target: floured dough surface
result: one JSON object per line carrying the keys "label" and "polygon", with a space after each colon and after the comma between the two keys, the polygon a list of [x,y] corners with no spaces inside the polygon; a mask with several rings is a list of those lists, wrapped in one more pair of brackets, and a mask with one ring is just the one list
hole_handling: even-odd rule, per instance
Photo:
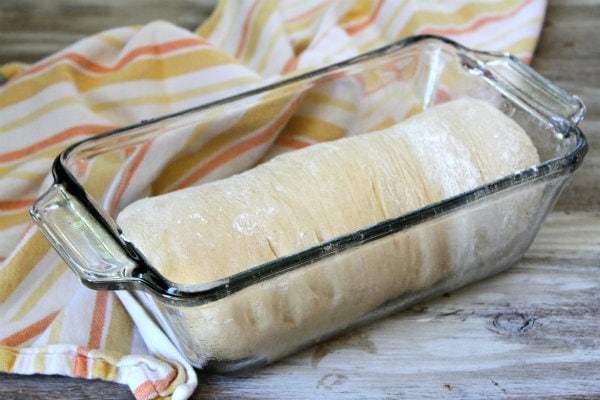
{"label": "floured dough surface", "polygon": [[279,156],[255,168],[229,178],[135,202],[121,212],[116,220],[126,235],[164,276],[177,283],[192,284],[209,282],[317,244],[355,230],[450,197],[539,162],[536,150],[523,130],[509,118],[488,104],[474,99],[461,99],[436,106],[399,124],[384,130],[316,145]]}
{"label": "floured dough surface", "polygon": [[[189,284],[209,282],[458,194],[539,162],[536,150],[523,130],[501,112],[481,101],[462,99],[437,106],[389,129],[316,145],[279,156],[260,166],[230,178],[136,202],[122,211],[117,220],[126,235],[161,273],[174,282]],[[518,246],[510,242],[518,231],[527,227],[532,218],[529,211],[537,193],[526,191],[517,197],[495,198],[490,206],[473,213],[453,212],[451,216],[437,219],[364,244],[248,287],[216,301],[193,307],[178,307],[153,300],[182,350],[195,366],[204,368],[212,359],[225,364],[261,360],[270,362],[342,329],[376,310],[385,309],[390,302],[407,301],[414,295],[457,281],[469,281],[490,273],[496,267],[488,260],[498,260]]]}

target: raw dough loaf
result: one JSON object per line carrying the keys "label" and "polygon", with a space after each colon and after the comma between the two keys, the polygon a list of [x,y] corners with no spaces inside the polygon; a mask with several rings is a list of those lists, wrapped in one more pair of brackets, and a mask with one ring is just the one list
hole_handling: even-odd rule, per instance
{"label": "raw dough loaf", "polygon": [[[135,202],[122,211],[117,220],[126,235],[159,271],[172,281],[187,284],[210,282],[265,262],[461,193],[539,162],[537,152],[526,134],[516,123],[488,104],[474,99],[461,99],[436,106],[400,124],[384,130],[317,145],[282,155],[253,169],[227,179]],[[177,307],[155,302],[168,326],[179,338],[179,346],[197,367],[204,367],[208,359],[235,362],[259,356],[271,361],[330,334],[392,300],[427,289],[467,268],[479,265],[477,250],[487,247],[494,248],[496,242],[527,222],[527,216],[512,203],[500,202],[486,216],[493,222],[468,218],[446,218],[437,223],[416,227],[320,261],[302,269],[264,282],[212,303],[197,307]],[[503,220],[508,210],[515,211],[516,217]]]}
{"label": "raw dough loaf", "polygon": [[538,162],[537,152],[528,137],[518,125],[499,111],[483,102],[469,98],[440,105],[386,130],[325,143],[282,155],[253,169],[230,178],[135,202],[121,212],[117,221],[127,237],[165,277],[177,283],[192,284],[209,282],[336,237],[458,194]]}

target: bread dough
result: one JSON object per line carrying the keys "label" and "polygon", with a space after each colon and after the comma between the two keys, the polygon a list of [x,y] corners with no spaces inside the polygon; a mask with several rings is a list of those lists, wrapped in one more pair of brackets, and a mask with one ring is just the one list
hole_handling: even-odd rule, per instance
{"label": "bread dough", "polygon": [[[136,245],[155,268],[171,281],[183,284],[196,284],[210,282],[315,245],[353,231],[451,197],[539,162],[537,152],[526,133],[512,120],[487,103],[472,99],[460,99],[436,106],[395,126],[379,131],[316,145],[279,156],[255,168],[229,178],[135,202],[121,212],[117,221],[127,238]],[[202,307],[182,308],[160,305],[186,354],[196,356],[196,366],[202,366],[206,359],[237,360],[259,354],[274,359],[293,350],[302,343],[318,338],[398,296],[432,286],[452,273],[456,266],[472,258],[475,244],[499,239],[498,227],[473,228],[473,221],[454,218],[422,227],[416,227],[315,263],[298,271],[269,280]],[[501,216],[506,206],[495,210],[495,217]]]}
{"label": "bread dough", "polygon": [[465,99],[440,105],[388,129],[316,145],[280,156],[255,168],[229,178],[138,201],[125,208],[116,220],[126,235],[164,276],[177,283],[190,284],[210,282],[372,224],[450,197],[523,168],[537,164],[537,153],[528,137],[518,125],[499,111],[480,101]]}

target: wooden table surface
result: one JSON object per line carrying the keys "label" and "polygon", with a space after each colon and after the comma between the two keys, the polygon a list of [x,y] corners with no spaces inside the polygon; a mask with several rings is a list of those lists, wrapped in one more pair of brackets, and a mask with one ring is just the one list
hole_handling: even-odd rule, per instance
{"label": "wooden table surface", "polygon": [[[600,398],[600,179],[600,0],[550,1],[541,40],[533,64],[534,68],[563,87],[580,96],[587,106],[587,118],[581,125],[589,140],[590,150],[583,165],[565,191],[523,260],[507,272],[292,356],[244,378],[199,375],[200,385],[192,398],[420,398]],[[12,60],[33,61],[66,45],[80,37],[112,26],[147,22],[158,17],[191,28],[210,10],[210,0],[181,0],[170,2],[168,7],[159,1],[132,0],[127,2],[82,0],[38,1],[3,0],[0,5],[0,63]],[[0,398],[21,399],[39,398],[54,399],[132,399],[129,389],[114,383],[58,377],[0,375]],[[61,22],[60,15],[69,15],[68,22]]]}

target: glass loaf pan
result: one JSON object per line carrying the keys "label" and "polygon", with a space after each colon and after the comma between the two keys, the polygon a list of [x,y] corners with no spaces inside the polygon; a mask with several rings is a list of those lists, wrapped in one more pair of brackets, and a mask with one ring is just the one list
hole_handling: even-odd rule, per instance
{"label": "glass loaf pan", "polygon": [[[568,94],[510,55],[472,51],[442,37],[415,36],[354,58],[216,102],[100,135],[73,145],[58,156],[53,166],[54,184],[36,202],[30,212],[36,224],[85,285],[98,290],[128,290],[135,294],[194,366],[218,372],[238,371],[258,367],[343,331],[395,312],[415,303],[500,272],[517,262],[524,254],[566,182],[583,160],[588,145],[577,124],[583,119],[584,107],[578,98]],[[208,129],[246,112],[301,103],[302,97],[316,90],[333,90],[356,103],[355,134],[399,121],[434,104],[462,97],[485,99],[523,127],[539,151],[541,163],[459,195],[379,223],[208,284],[184,285],[164,279],[123,235],[115,222],[116,213],[129,202],[149,194],[152,181],[168,164],[201,150]],[[434,237],[446,241],[447,248],[469,249],[451,258],[437,257],[439,265],[422,266],[437,271],[434,278],[423,281],[411,280],[403,270],[417,267],[419,255],[396,253],[393,263],[380,261],[382,252],[410,252],[398,245]],[[150,143],[160,142],[166,150],[156,159],[156,170],[135,184],[127,199],[114,209],[115,183],[123,176],[136,152]],[[327,285],[342,275],[346,292],[311,299],[311,290],[327,294]],[[239,169],[259,161],[258,157]]]}

